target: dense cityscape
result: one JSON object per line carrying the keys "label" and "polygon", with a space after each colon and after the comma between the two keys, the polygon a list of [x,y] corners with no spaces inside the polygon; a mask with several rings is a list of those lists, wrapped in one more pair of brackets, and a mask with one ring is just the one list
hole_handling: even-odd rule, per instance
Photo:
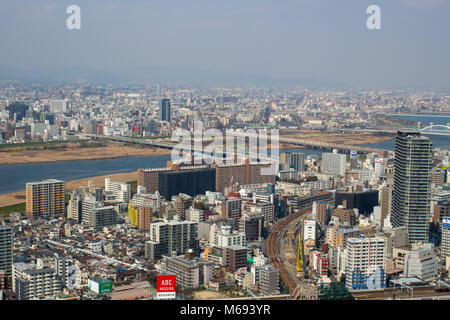
{"label": "dense cityscape", "polygon": [[342,315],[370,316],[369,310],[403,318],[425,305],[450,302],[450,41],[446,41],[450,27],[450,0],[327,0],[259,1],[215,0],[128,1],[120,0],[0,0],[0,135],[0,320],[30,312],[30,316],[62,316],[111,318],[145,316],[180,320],[203,319],[278,319],[291,315],[303,318],[308,310],[333,320]]}
{"label": "dense cityscape", "polygon": [[[403,90],[329,90],[300,87],[242,88],[184,86],[167,83],[144,85],[50,85],[3,81],[0,85],[0,169],[3,178],[0,199],[0,300],[93,300],[222,299],[341,300],[433,298],[450,298],[450,169],[450,94],[443,92]],[[198,164],[194,152],[177,161],[170,157],[178,141],[172,135],[178,128],[192,132],[200,120],[205,130],[213,128],[225,134],[226,130],[279,130],[279,154],[273,174],[264,174],[262,169],[270,167],[273,158],[251,158],[248,152],[255,147],[249,138],[239,147],[245,151],[227,163],[207,162],[218,154],[203,154]],[[162,275],[176,275],[176,291],[166,296],[158,290],[157,278]],[[81,162],[88,166],[100,166],[97,173],[76,171]],[[104,161],[117,161],[120,170],[111,168]],[[212,140],[201,135],[201,146]],[[269,149],[276,151],[273,139]]]}

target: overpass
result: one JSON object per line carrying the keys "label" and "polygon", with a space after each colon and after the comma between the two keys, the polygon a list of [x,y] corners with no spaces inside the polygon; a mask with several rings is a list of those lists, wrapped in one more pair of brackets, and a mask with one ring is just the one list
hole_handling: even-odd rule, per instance
{"label": "overpass", "polygon": [[344,132],[350,132],[354,133],[361,132],[384,133],[397,134],[398,131],[418,131],[423,134],[428,135],[433,135],[450,136],[450,122],[446,125],[438,125],[431,123],[427,126],[422,128],[414,127],[389,128],[381,127],[383,128],[358,128],[360,129],[344,128],[336,129],[337,131]]}
{"label": "overpass", "polygon": [[[360,153],[378,153],[382,151],[381,149],[367,147],[354,145],[347,145],[331,143],[320,142],[301,139],[287,138],[279,137],[278,141],[282,143],[287,143],[324,151],[331,151],[336,148],[340,152],[348,153],[352,150],[356,150]],[[149,139],[142,139],[129,137],[115,136],[105,136],[90,134],[80,134],[80,136],[95,139],[105,139],[113,141],[137,144],[145,145],[167,149],[172,149],[179,143],[170,141],[164,141]],[[203,151],[214,151],[213,147],[203,147]],[[276,158],[264,157],[260,160],[272,161]],[[248,133],[247,137],[253,136]],[[242,150],[237,153],[242,154]],[[202,141],[211,141],[205,139]],[[247,150],[245,154],[249,154]]]}
{"label": "overpass", "polygon": [[288,138],[284,138],[280,137],[279,140],[282,143],[286,143],[303,146],[323,151],[331,151],[334,149],[338,149],[338,152],[348,153],[352,150],[356,150],[360,153],[366,154],[371,153],[379,153],[384,150],[375,148],[367,147],[356,145],[349,145],[330,143],[313,141],[301,139]]}

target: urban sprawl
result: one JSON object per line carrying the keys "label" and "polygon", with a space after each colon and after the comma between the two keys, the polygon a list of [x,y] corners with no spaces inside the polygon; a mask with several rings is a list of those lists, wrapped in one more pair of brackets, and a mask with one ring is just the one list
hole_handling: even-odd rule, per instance
{"label": "urban sprawl", "polygon": [[[0,83],[0,158],[10,158],[9,164],[59,161],[58,154],[72,152],[73,158],[63,159],[92,161],[102,149],[118,150],[111,157],[152,156],[151,152],[168,156],[177,142],[170,138],[177,127],[193,132],[195,121],[202,121],[204,129],[214,128],[224,132],[228,129],[279,129],[280,153],[277,168],[273,174],[261,174],[271,163],[266,159],[234,158],[232,163],[198,163],[189,155],[182,161],[168,161],[160,167],[129,168],[132,179],[119,181],[107,176],[99,184],[91,181],[70,188],[64,177],[46,176],[36,181],[30,177],[23,186],[23,198],[0,207],[0,300],[116,300],[157,299],[157,275],[176,275],[176,299],[301,299],[316,300],[339,299],[396,299],[450,297],[450,189],[449,150],[435,145],[433,137],[450,138],[448,126],[427,123],[426,117],[450,113],[450,96],[436,92],[328,90],[297,88],[201,88],[167,84],[107,86],[81,85],[30,85],[10,81]],[[392,150],[385,150],[380,142],[395,141]],[[405,114],[423,117],[422,121],[400,118]],[[247,140],[242,150],[256,148]],[[2,178],[0,184],[9,185],[8,179]]]}

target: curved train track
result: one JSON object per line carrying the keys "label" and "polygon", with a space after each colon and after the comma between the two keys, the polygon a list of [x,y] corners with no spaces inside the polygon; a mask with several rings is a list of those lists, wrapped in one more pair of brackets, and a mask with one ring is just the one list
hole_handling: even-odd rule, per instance
{"label": "curved train track", "polygon": [[279,258],[280,257],[279,246],[279,238],[282,233],[291,222],[297,219],[311,211],[311,208],[307,208],[302,210],[287,217],[275,224],[268,237],[267,242],[267,253],[269,260],[279,272],[279,275],[283,282],[289,289],[291,293],[294,291],[297,286],[296,282],[291,276],[284,266],[282,262]]}

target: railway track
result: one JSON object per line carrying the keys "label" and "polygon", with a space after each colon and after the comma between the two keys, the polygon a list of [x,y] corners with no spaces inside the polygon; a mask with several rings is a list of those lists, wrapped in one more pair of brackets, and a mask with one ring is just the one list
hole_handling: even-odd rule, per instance
{"label": "railway track", "polygon": [[298,284],[297,285],[298,280],[293,278],[286,269],[283,264],[283,261],[280,261],[279,242],[279,238],[280,236],[290,223],[311,211],[311,208],[306,208],[285,218],[276,224],[271,231],[268,237],[267,244],[267,253],[269,260],[279,272],[279,275],[285,285],[289,288],[290,292],[294,292]]}
{"label": "railway track", "polygon": [[425,286],[423,287],[413,287],[413,290],[409,290],[397,288],[387,288],[383,290],[352,291],[352,294],[356,300],[386,300],[395,298],[396,299],[410,299],[428,297],[446,297],[450,295],[450,292],[440,292],[436,291],[434,286]]}

